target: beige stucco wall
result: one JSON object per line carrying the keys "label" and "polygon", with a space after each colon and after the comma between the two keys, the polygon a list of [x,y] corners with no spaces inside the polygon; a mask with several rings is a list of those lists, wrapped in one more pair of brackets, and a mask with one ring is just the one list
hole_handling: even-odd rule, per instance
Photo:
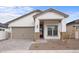
{"label": "beige stucco wall", "polygon": [[34,26],[34,20],[33,16],[39,12],[34,12],[36,13],[33,13],[27,16],[21,18],[9,24],[9,27],[30,27]]}
{"label": "beige stucco wall", "polygon": [[39,18],[44,19],[60,19],[65,18],[63,16],[57,13],[53,12],[46,12],[48,13],[44,13],[40,15],[39,15],[38,19],[41,19]]}

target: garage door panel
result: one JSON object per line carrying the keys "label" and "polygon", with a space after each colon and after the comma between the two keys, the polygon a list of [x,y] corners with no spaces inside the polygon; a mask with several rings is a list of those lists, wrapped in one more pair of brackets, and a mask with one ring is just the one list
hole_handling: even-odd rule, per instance
{"label": "garage door panel", "polygon": [[15,39],[33,39],[34,35],[34,28],[25,28],[21,27],[23,28],[19,27],[21,28],[14,28],[16,27],[12,28],[12,38]]}

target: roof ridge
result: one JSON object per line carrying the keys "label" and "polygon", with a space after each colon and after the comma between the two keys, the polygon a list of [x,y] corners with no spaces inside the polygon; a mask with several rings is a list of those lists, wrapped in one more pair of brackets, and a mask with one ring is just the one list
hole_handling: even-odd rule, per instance
{"label": "roof ridge", "polygon": [[67,23],[67,25],[68,25],[76,21],[79,21],[79,19],[75,19],[77,20],[74,20],[70,22]]}
{"label": "roof ridge", "polygon": [[53,11],[62,15],[64,15],[64,17],[66,17],[70,16],[62,12],[52,8],[48,8],[50,9],[47,9],[33,16],[36,17],[41,14],[45,12],[52,11]]}

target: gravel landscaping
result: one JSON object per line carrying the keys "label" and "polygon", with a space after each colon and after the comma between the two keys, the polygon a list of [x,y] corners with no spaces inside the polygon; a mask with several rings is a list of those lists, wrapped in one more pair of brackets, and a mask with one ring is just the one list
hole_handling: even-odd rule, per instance
{"label": "gravel landscaping", "polygon": [[72,39],[67,42],[67,43],[60,40],[49,40],[45,43],[38,43],[40,42],[36,43],[32,43],[31,47],[30,45],[30,50],[79,50],[79,40],[76,40]]}

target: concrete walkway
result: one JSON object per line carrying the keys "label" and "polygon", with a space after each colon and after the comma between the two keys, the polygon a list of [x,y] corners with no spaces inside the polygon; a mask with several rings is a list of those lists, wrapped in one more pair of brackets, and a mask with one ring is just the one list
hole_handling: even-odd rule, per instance
{"label": "concrete walkway", "polygon": [[12,51],[21,50],[28,50],[30,46],[32,41],[31,40],[21,39],[11,39],[13,40],[9,39],[8,40],[0,41],[0,52]]}

